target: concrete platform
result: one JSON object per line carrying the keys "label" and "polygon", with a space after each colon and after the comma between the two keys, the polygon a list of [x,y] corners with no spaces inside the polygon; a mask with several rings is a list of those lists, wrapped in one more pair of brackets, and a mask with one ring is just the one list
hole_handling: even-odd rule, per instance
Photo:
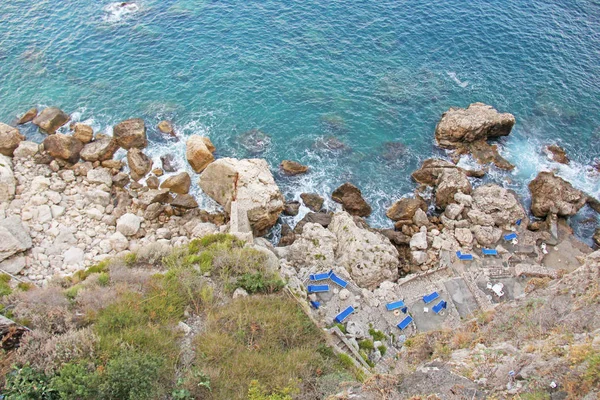
{"label": "concrete platform", "polygon": [[477,302],[463,278],[458,277],[444,282],[447,291],[450,299],[445,299],[449,302],[449,308],[451,299],[461,318],[467,318],[479,309]]}

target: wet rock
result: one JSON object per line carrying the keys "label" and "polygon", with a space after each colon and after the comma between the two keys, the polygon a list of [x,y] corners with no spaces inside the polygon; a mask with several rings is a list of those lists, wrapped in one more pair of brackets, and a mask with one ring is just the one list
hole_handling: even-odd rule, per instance
{"label": "wet rock", "polygon": [[171,206],[176,207],[178,207],[186,209],[191,209],[199,207],[197,202],[192,195],[188,194],[177,194],[175,198],[171,203]]}
{"label": "wet rock", "polygon": [[332,136],[326,137],[321,137],[316,140],[313,146],[316,150],[321,150],[330,151],[336,153],[341,153],[350,151],[350,149],[344,142],[337,138]]}
{"label": "wet rock", "polygon": [[296,201],[289,201],[285,203],[284,207],[283,214],[287,216],[294,216],[298,215],[300,206],[300,202]]}
{"label": "wet rock", "polygon": [[116,140],[110,137],[103,137],[101,138],[97,138],[96,140],[85,145],[81,151],[81,158],[86,161],[94,162],[99,161],[106,161],[111,160],[114,155],[119,147]]}
{"label": "wet rock", "polygon": [[408,152],[408,148],[403,143],[397,142],[386,142],[383,146],[383,152],[382,157],[387,161],[394,161],[402,158],[407,156]]}
{"label": "wet rock", "polygon": [[350,183],[345,183],[337,188],[332,194],[332,200],[341,204],[342,204],[344,210],[353,216],[366,217],[370,215],[372,211],[370,205],[366,202],[362,196],[362,191]]}
{"label": "wet rock", "polygon": [[164,120],[160,122],[159,122],[157,126],[158,130],[163,133],[166,134],[173,136],[175,135],[173,126],[171,122],[169,121]]}
{"label": "wet rock", "polygon": [[45,149],[51,157],[57,158],[74,164],[79,160],[81,152],[84,146],[81,142],[72,136],[61,134],[55,134],[47,137],[43,142],[44,147]]}
{"label": "wet rock", "polygon": [[14,196],[16,192],[16,180],[13,172],[12,165],[12,160],[8,157],[4,155],[0,154],[0,203],[11,201]]}
{"label": "wet rock", "polygon": [[427,209],[427,205],[423,199],[419,197],[414,198],[404,198],[397,201],[387,210],[386,215],[389,218],[394,221],[405,220],[412,220],[418,208],[424,211],[428,210]]}
{"label": "wet rock", "polygon": [[6,124],[0,122],[0,154],[7,156],[12,157],[15,150],[24,139],[25,141],[25,136],[22,135],[18,129],[10,126]]}
{"label": "wet rock", "polygon": [[283,160],[280,166],[284,173],[288,175],[297,175],[306,173],[309,169],[309,167],[301,164],[295,161],[285,160]]}
{"label": "wet rock", "polygon": [[38,113],[38,109],[36,108],[31,108],[22,115],[18,120],[17,124],[21,125],[30,122],[36,117]]}
{"label": "wet rock", "polygon": [[545,148],[546,153],[548,154],[553,161],[563,164],[569,164],[570,160],[567,155],[564,149],[561,147],[555,144],[551,145],[550,145]]}
{"label": "wet rock", "polygon": [[278,246],[281,247],[292,245],[295,240],[296,236],[294,232],[290,227],[288,224],[283,224],[281,230],[281,237]]}
{"label": "wet rock", "polygon": [[61,127],[69,121],[70,117],[60,109],[56,107],[47,107],[31,121],[36,125],[43,131],[49,134],[53,134]]}
{"label": "wet rock", "polygon": [[178,170],[179,166],[173,154],[167,154],[160,157],[160,158],[162,165],[162,169],[166,172],[174,172]]}
{"label": "wet rock", "polygon": [[[499,154],[497,146],[488,144],[485,140],[480,140],[469,144],[469,145],[464,148],[464,153],[470,153],[478,163],[484,165],[494,163],[499,169],[510,170],[514,169],[514,165],[513,165]],[[476,174],[468,176],[481,177],[486,173],[483,171],[468,171],[467,173]]]}
{"label": "wet rock", "polygon": [[580,191],[574,188],[570,183],[550,172],[540,172],[536,178],[529,183],[529,189],[532,197],[531,206],[531,210],[534,216],[539,217],[544,217],[549,214],[556,214],[563,217],[575,215],[585,204],[587,200],[587,196]]}
{"label": "wet rock", "polygon": [[465,143],[471,143],[480,140],[509,135],[515,123],[515,118],[512,114],[506,113],[499,113],[493,107],[480,103],[474,103],[465,109],[459,108],[451,108],[443,114],[435,129],[435,138],[440,147],[452,149],[456,148]]}
{"label": "wet rock", "polygon": [[200,177],[200,186],[205,193],[223,206],[228,214],[231,210],[231,201],[236,200],[238,204],[238,208],[246,210],[253,232],[255,236],[263,236],[275,224],[284,207],[284,201],[280,191],[276,184],[266,161],[261,159],[243,159],[223,158],[209,164]]}
{"label": "wet rock", "polygon": [[142,119],[137,118],[123,121],[113,127],[113,135],[118,145],[122,148],[129,150],[133,148],[145,148],[147,145],[146,126]]}
{"label": "wet rock", "polygon": [[84,124],[80,123],[76,123],[73,127],[73,132],[74,130],[73,136],[80,141],[85,144],[90,143],[93,138],[93,130],[91,126]]}
{"label": "wet rock", "polygon": [[139,149],[134,147],[130,149],[127,153],[127,159],[128,165],[130,169],[131,178],[137,181],[146,175],[152,168],[153,163],[151,158],[146,155]]}
{"label": "wet rock", "polygon": [[203,137],[196,135],[191,135],[186,142],[186,157],[193,170],[197,173],[201,173],[207,166],[215,160],[213,154],[207,146]]}
{"label": "wet rock", "polygon": [[139,229],[140,231],[141,222],[140,218],[134,214],[130,213],[126,213],[120,217],[117,221],[116,230],[126,236],[132,236],[138,233]]}
{"label": "wet rock", "polygon": [[331,222],[333,214],[329,213],[321,212],[313,213],[315,212],[310,212],[305,215],[302,220],[297,223],[294,229],[294,233],[301,234],[304,226],[308,223],[316,223],[326,228],[328,227]]}
{"label": "wet rock", "polygon": [[25,229],[20,218],[16,216],[11,216],[13,217],[5,218],[0,220],[0,261],[2,261],[17,253],[24,251],[32,247],[32,242],[31,238]]}
{"label": "wet rock", "polygon": [[162,183],[160,187],[164,189],[169,189],[171,192],[181,194],[187,194],[191,186],[191,178],[187,172],[183,172],[176,175],[169,177]]}
{"label": "wet rock", "polygon": [[456,193],[461,192],[465,194],[470,194],[472,190],[472,187],[467,177],[463,171],[458,169],[449,169],[445,168],[439,177],[437,187],[435,193],[435,197],[436,205],[443,210],[450,203],[454,202],[454,197]]}
{"label": "wet rock", "polygon": [[324,202],[323,198],[317,194],[313,193],[302,193],[300,196],[302,200],[306,207],[308,207],[311,211],[318,212],[321,210]]}
{"label": "wet rock", "polygon": [[438,159],[426,159],[422,164],[420,168],[412,173],[412,177],[416,182],[424,184],[431,186],[435,186],[437,183],[439,178],[444,171],[448,169],[457,169],[458,167],[454,164],[446,160]]}
{"label": "wet rock", "polygon": [[250,153],[254,155],[260,154],[267,150],[271,143],[271,137],[265,133],[257,129],[253,129],[240,135],[238,138],[240,145]]}

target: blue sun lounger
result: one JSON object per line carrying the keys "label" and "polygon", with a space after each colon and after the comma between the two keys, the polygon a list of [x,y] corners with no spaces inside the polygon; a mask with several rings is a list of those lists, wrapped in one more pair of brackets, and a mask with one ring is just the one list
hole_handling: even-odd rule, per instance
{"label": "blue sun lounger", "polygon": [[330,274],[328,273],[320,273],[316,274],[312,274],[308,277],[312,281],[319,281],[324,280],[329,278]]}
{"label": "blue sun lounger", "polygon": [[310,301],[310,304],[316,309],[318,309],[320,306],[320,302],[316,301]]}
{"label": "blue sun lounger", "polygon": [[316,293],[325,292],[329,291],[329,285],[308,285],[307,290],[308,288],[308,293]]}
{"label": "blue sun lounger", "polygon": [[427,304],[439,298],[439,294],[437,292],[433,292],[433,293],[423,296],[423,301]]}
{"label": "blue sun lounger", "polygon": [[441,300],[439,303],[432,307],[432,311],[434,311],[437,315],[442,309],[446,309],[447,307],[447,303],[445,300]]}
{"label": "blue sun lounger", "polygon": [[355,309],[351,306],[348,306],[345,310],[340,313],[334,318],[334,322],[338,323],[342,323]]}
{"label": "blue sun lounger", "polygon": [[469,254],[464,254],[459,251],[457,251],[456,254],[460,261],[461,260],[465,261],[469,261],[473,260],[473,255]]}
{"label": "blue sun lounger", "polygon": [[341,287],[344,288],[347,286],[348,282],[339,277],[331,270],[329,273],[329,279],[331,279],[331,281],[335,283]]}
{"label": "blue sun lounger", "polygon": [[405,303],[401,300],[400,300],[386,304],[386,308],[388,311],[392,311],[400,308],[404,308],[405,307]]}
{"label": "blue sun lounger", "polygon": [[516,222],[516,225],[519,226],[521,225],[522,221],[522,219],[518,219]]}
{"label": "blue sun lounger", "polygon": [[517,234],[513,232],[514,233],[511,233],[503,236],[505,241],[510,241],[517,238]]}
{"label": "blue sun lounger", "polygon": [[406,316],[397,326],[399,329],[404,330],[413,320],[414,319],[410,316]]}
{"label": "blue sun lounger", "polygon": [[490,256],[497,256],[498,254],[497,250],[496,249],[492,249],[482,248],[482,251],[483,255]]}

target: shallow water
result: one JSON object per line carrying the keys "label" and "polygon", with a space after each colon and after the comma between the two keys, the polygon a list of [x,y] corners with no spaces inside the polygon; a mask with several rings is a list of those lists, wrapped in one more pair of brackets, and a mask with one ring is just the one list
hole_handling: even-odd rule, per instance
{"label": "shallow water", "polygon": [[[275,172],[281,159],[294,159],[312,166],[310,175],[293,179],[275,176],[289,198],[309,190],[328,196],[335,187],[348,179],[360,187],[375,210],[370,222],[378,226],[391,226],[383,211],[392,201],[414,189],[410,174],[424,158],[444,154],[433,145],[433,130],[442,112],[452,106],[464,106],[479,100],[516,115],[517,123],[511,136],[501,141],[502,153],[518,167],[513,173],[492,171],[490,179],[505,184],[527,197],[526,183],[540,170],[558,168],[559,174],[591,194],[600,195],[600,178],[587,167],[600,152],[600,3],[593,1],[447,1],[441,2],[377,1],[250,1],[142,0],[124,9],[109,1],[64,1],[3,1],[0,22],[0,120],[7,122],[34,105],[56,105],[100,131],[110,132],[112,124],[129,117],[143,117],[150,127],[150,153],[155,160],[168,150],[183,158],[184,143],[164,139],[154,128],[161,119],[172,119],[181,135],[206,134],[215,142],[219,156],[266,157]],[[253,128],[272,136],[270,145],[263,153],[251,154],[236,138]],[[565,147],[573,162],[570,167],[552,163],[540,152],[543,145],[556,142]],[[333,136],[347,145],[342,150],[324,150],[318,145]],[[35,129],[24,129],[34,138]]]}

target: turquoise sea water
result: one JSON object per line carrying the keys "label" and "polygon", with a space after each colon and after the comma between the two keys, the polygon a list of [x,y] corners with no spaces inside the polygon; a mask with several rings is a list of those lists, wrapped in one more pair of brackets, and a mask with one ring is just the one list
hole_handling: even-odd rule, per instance
{"label": "turquoise sea water", "polygon": [[[511,136],[501,141],[502,153],[518,167],[513,173],[493,171],[488,178],[508,186],[527,196],[526,184],[541,169],[559,168],[559,174],[594,195],[600,194],[600,178],[587,167],[600,153],[600,6],[597,1],[536,0],[474,1],[324,1],[140,0],[125,10],[108,1],[2,1],[0,16],[0,120],[8,123],[31,106],[58,105],[78,120],[90,122],[96,130],[108,132],[113,124],[128,117],[144,117],[150,128],[150,154],[156,159],[169,150],[183,158],[184,143],[163,139],[153,127],[162,119],[172,119],[180,135],[206,134],[215,142],[219,156],[266,157],[275,172],[281,159],[294,159],[312,166],[311,174],[294,180],[275,175],[288,197],[312,190],[328,196],[336,186],[348,180],[360,187],[376,210],[370,220],[376,226],[391,226],[384,216],[385,207],[414,188],[409,175],[423,159],[444,153],[434,147],[433,130],[442,112],[452,106],[464,106],[479,100],[516,115],[517,124]],[[256,128],[272,137],[268,148],[255,155],[240,143],[239,135]],[[543,145],[556,142],[565,147],[574,163],[567,167],[552,163],[540,152]],[[333,137],[345,144],[344,149],[326,150],[322,145]],[[34,128],[24,128],[27,134],[35,138]]]}

